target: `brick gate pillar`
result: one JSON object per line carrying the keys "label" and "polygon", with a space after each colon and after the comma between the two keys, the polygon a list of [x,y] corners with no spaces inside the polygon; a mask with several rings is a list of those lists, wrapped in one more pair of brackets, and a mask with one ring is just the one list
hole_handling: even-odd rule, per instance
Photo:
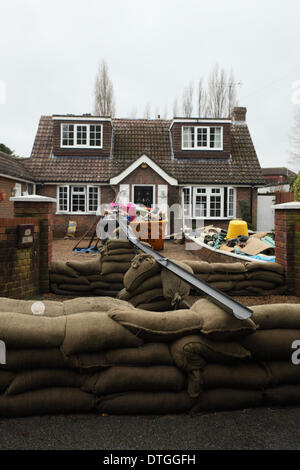
{"label": "brick gate pillar", "polygon": [[55,203],[57,199],[36,195],[13,197],[9,199],[14,202],[14,207],[15,217],[34,217],[40,220],[39,267],[39,289],[40,293],[44,293],[49,292],[49,265],[52,259],[53,226],[53,217],[55,209]]}
{"label": "brick gate pillar", "polygon": [[282,264],[285,270],[288,289],[290,292],[294,292],[296,295],[300,295],[300,202],[289,202],[287,203],[279,204],[272,206],[275,210],[275,250],[276,262]]}

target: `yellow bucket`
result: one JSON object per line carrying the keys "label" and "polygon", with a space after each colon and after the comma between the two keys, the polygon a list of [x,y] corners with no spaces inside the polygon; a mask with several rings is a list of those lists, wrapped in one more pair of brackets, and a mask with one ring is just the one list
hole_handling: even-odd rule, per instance
{"label": "yellow bucket", "polygon": [[248,236],[248,229],[247,222],[237,219],[238,220],[234,220],[230,221],[227,234],[226,239],[234,239],[238,237],[239,235],[243,235]]}

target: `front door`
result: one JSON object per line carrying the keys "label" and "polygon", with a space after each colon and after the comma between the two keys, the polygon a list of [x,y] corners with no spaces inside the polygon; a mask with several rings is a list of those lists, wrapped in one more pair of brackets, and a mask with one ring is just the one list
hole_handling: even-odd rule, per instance
{"label": "front door", "polygon": [[147,186],[143,185],[139,186],[140,185],[135,185],[134,188],[134,203],[139,205],[143,205],[147,207],[152,207],[154,201],[153,200],[153,195],[154,191],[153,190],[153,186]]}

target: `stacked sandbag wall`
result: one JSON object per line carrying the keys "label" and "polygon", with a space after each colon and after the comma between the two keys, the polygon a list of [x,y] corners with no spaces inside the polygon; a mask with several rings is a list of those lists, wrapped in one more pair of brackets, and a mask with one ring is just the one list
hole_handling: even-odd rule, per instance
{"label": "stacked sandbag wall", "polygon": [[251,296],[252,295],[277,295],[286,292],[286,285],[283,266],[277,263],[271,262],[248,262],[244,264],[239,262],[235,263],[209,263],[204,261],[184,260],[183,262],[192,268],[195,275],[201,280],[203,280],[222,291],[236,296],[243,295]]}
{"label": "stacked sandbag wall", "polygon": [[33,302],[0,298],[0,338],[6,345],[6,364],[0,365],[0,417],[37,415],[53,413],[80,413],[92,411],[111,414],[166,413],[199,412],[242,408],[265,405],[300,405],[300,367],[292,363],[293,343],[300,339],[300,305],[280,304],[253,307],[252,319],[240,320],[206,299],[200,299],[191,308],[161,312],[146,311],[133,307],[130,303],[108,297],[95,297],[58,302],[44,301],[45,311],[43,315],[34,315],[31,310]]}
{"label": "stacked sandbag wall", "polygon": [[93,259],[86,261],[70,261],[66,262],[55,261],[50,264],[49,274],[50,280],[50,290],[57,295],[70,295],[91,296],[95,295],[104,296],[110,296],[114,297],[123,287],[123,279],[124,275],[129,268],[130,264],[136,253],[130,244],[127,240],[109,240],[101,249],[100,254]]}

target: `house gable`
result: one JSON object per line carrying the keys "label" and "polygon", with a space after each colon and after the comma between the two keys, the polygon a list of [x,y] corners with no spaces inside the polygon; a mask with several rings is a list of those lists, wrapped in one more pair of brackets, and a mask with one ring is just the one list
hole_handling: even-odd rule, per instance
{"label": "house gable", "polygon": [[118,175],[110,179],[110,184],[115,185],[120,183],[139,167],[143,168],[144,165],[145,170],[148,166],[156,173],[165,181],[170,185],[175,186],[178,184],[178,181],[167,173],[158,165],[153,161],[146,155],[143,155],[132,163],[124,170]]}

